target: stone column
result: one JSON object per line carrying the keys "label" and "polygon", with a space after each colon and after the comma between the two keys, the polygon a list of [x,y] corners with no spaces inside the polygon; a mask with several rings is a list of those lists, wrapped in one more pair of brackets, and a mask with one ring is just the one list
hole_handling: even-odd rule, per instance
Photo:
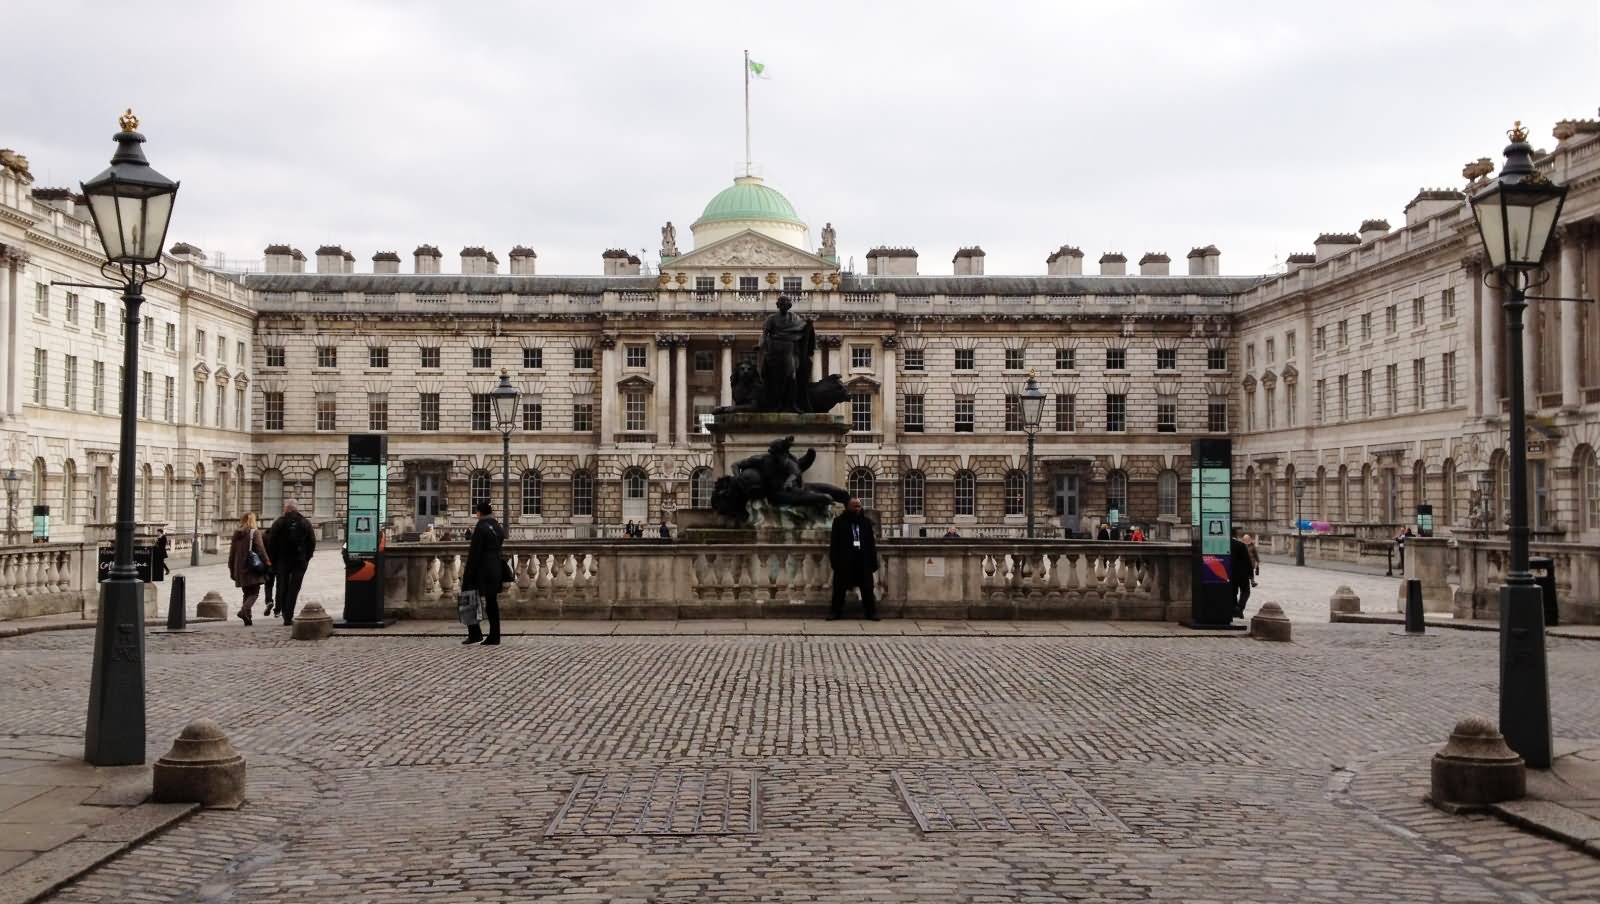
{"label": "stone column", "polygon": [[8,365],[3,369],[3,393],[0,397],[0,412],[10,418],[18,415],[17,384],[22,365],[18,352],[19,312],[23,305],[18,294],[19,276],[29,259],[20,252],[12,251],[8,256],[7,265],[0,274],[0,284],[3,284],[7,303],[0,306],[0,317],[3,321],[3,340],[0,344],[0,349],[4,349]]}
{"label": "stone column", "polygon": [[673,382],[671,376],[671,353],[672,337],[659,333],[655,338],[657,353],[654,399],[655,415],[655,443],[665,444],[671,441],[671,425],[670,421],[672,388]]}
{"label": "stone column", "polygon": [[13,375],[19,367],[12,343],[14,332],[11,316],[13,294],[11,285],[13,268],[11,248],[0,251],[0,350],[4,350],[5,365],[0,367],[0,418],[9,414],[9,388],[13,380]]}
{"label": "stone column", "polygon": [[[1580,370],[1581,309],[1578,301],[1553,302],[1560,305],[1561,317],[1560,342],[1560,383],[1563,408],[1576,409],[1582,405]],[[1560,248],[1560,270],[1559,295],[1564,298],[1578,298],[1580,291],[1580,263],[1585,232],[1570,226],[1564,228]]]}
{"label": "stone column", "polygon": [[881,425],[884,444],[893,443],[897,429],[896,370],[896,350],[899,342],[894,335],[887,335],[882,338],[883,353],[882,372],[882,410]]}
{"label": "stone column", "polygon": [[1481,330],[1479,335],[1482,391],[1482,412],[1485,417],[1496,417],[1500,414],[1499,397],[1499,383],[1505,376],[1499,352],[1503,337],[1502,320],[1500,314],[1500,292],[1484,285],[1481,279],[1481,269],[1475,269],[1473,284],[1479,300]]}
{"label": "stone column", "polygon": [[735,337],[730,334],[723,334],[719,337],[721,345],[720,366],[718,377],[720,389],[719,402],[720,406],[728,406],[733,405],[731,383],[731,378],[734,365],[733,346]]}
{"label": "stone column", "polygon": [[834,351],[842,346],[843,338],[836,335],[818,336],[818,346],[821,354],[823,370],[821,374],[825,375],[838,372],[844,375],[844,370],[835,368]]}
{"label": "stone column", "polygon": [[687,351],[688,341],[686,336],[679,335],[674,338],[675,362],[673,384],[675,407],[675,416],[677,425],[676,442],[680,445],[687,445],[689,432],[691,428],[688,422],[689,404],[688,396],[689,388],[688,384]]}
{"label": "stone column", "polygon": [[615,417],[618,401],[616,386],[617,375],[616,348],[616,337],[609,335],[602,335],[599,341],[601,349],[601,373],[599,425],[600,429],[600,445],[605,448],[614,444],[615,424]]}
{"label": "stone column", "polygon": [[[1541,347],[1545,339],[1542,321],[1543,307],[1549,302],[1531,302],[1524,314],[1525,331],[1523,341],[1523,373],[1520,378],[1524,380],[1525,412],[1537,412],[1541,407],[1540,400],[1541,390],[1539,377],[1540,365],[1544,358]],[[1529,294],[1543,294],[1530,289]]]}

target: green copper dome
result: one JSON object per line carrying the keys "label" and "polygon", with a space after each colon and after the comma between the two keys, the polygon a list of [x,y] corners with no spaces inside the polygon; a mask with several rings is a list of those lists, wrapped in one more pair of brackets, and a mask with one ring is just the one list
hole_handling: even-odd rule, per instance
{"label": "green copper dome", "polygon": [[782,222],[804,226],[790,202],[779,192],[764,185],[759,177],[741,176],[735,179],[735,184],[717,194],[707,205],[695,225],[737,220],[760,220]]}

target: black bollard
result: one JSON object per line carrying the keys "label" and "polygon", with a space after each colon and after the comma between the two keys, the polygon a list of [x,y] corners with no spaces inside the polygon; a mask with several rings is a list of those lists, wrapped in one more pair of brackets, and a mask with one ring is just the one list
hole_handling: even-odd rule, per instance
{"label": "black bollard", "polygon": [[1405,630],[1407,634],[1425,634],[1425,625],[1421,582],[1417,579],[1406,580]]}
{"label": "black bollard", "polygon": [[185,575],[176,575],[172,579],[167,620],[167,631],[182,631],[186,629]]}
{"label": "black bollard", "polygon": [[1394,548],[1391,544],[1386,550],[1386,571],[1385,576],[1394,576],[1393,569],[1393,550]]}

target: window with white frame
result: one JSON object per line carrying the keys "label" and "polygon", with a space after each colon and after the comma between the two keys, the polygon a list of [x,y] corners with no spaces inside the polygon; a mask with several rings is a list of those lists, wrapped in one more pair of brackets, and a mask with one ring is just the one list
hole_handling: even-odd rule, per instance
{"label": "window with white frame", "polygon": [[954,432],[974,433],[974,396],[966,394],[955,396],[954,403]]}
{"label": "window with white frame", "polygon": [[[95,301],[94,305],[93,326],[94,330],[101,332],[105,331],[106,326],[107,304],[103,301]],[[175,344],[169,344],[169,349],[174,347]]]}
{"label": "window with white frame", "polygon": [[1026,476],[1022,471],[1016,470],[1006,472],[1004,487],[1004,514],[1010,516],[1023,514],[1025,510],[1026,482]]}
{"label": "window with white frame", "polygon": [[317,431],[330,432],[337,429],[337,405],[335,393],[316,393],[316,427]]}
{"label": "window with white frame", "polygon": [[1177,367],[1177,348],[1157,348],[1157,370],[1175,370]]}
{"label": "window with white frame", "polygon": [[191,423],[198,426],[203,423],[205,392],[206,384],[204,380],[195,380],[194,385],[194,400]]}
{"label": "window with white frame", "polygon": [[587,470],[580,469],[573,472],[571,480],[572,492],[572,508],[574,516],[592,516],[594,512],[593,478]]}
{"label": "window with white frame", "polygon": [[1105,398],[1106,402],[1106,432],[1124,432],[1126,428],[1126,394],[1107,394]]}
{"label": "window with white frame", "polygon": [[33,382],[32,404],[40,406],[46,405],[47,396],[47,363],[48,353],[43,349],[35,348],[34,353]]}
{"label": "window with white frame", "polygon": [[799,295],[803,290],[802,278],[797,276],[784,276],[782,279],[782,293],[792,296]]}
{"label": "window with white frame", "polygon": [[1055,370],[1071,370],[1075,369],[1075,348],[1055,348]]}
{"label": "window with white frame", "polygon": [[489,393],[471,393],[470,420],[470,430],[475,431],[490,431],[494,425],[492,398]]}
{"label": "window with white frame", "polygon": [[441,349],[437,346],[421,346],[419,350],[419,367],[422,369],[437,369],[441,368]]}
{"label": "window with white frame", "polygon": [[263,399],[264,429],[270,431],[282,431],[284,427],[284,393],[276,391],[263,393]]}
{"label": "window with white frame", "polygon": [[594,406],[592,402],[585,401],[573,403],[573,432],[591,432],[595,429],[593,412]]}
{"label": "window with white frame", "polygon": [[924,350],[920,348],[907,348],[903,350],[902,363],[903,369],[910,371],[912,370],[919,371],[924,370]]}
{"label": "window with white frame", "polygon": [[970,348],[958,348],[954,350],[954,369],[959,370],[971,370],[975,369],[975,350]]}
{"label": "window with white frame", "polygon": [[1118,347],[1107,347],[1106,352],[1105,369],[1110,370],[1119,370],[1126,369],[1126,349]]}
{"label": "window with white frame", "polygon": [[486,470],[478,469],[471,473],[469,481],[469,506],[474,512],[480,503],[488,504],[490,500],[491,486],[490,476]]}
{"label": "window with white frame", "polygon": [[576,370],[593,370],[594,366],[594,352],[592,348],[586,347],[576,347],[572,349],[573,355],[572,367]]}
{"label": "window with white frame", "polygon": [[872,407],[873,395],[869,392],[851,392],[850,396],[851,414],[851,431],[861,433],[871,432],[873,428],[872,415]]}
{"label": "window with white frame", "polygon": [[77,410],[77,357],[69,355],[64,357],[64,406],[70,410]]}
{"label": "window with white frame", "polygon": [[1021,370],[1026,369],[1025,352],[1025,348],[1007,348],[1004,352],[1004,365],[1006,370]]}
{"label": "window with white frame", "polygon": [[386,369],[390,366],[389,361],[389,350],[387,346],[371,346],[369,349],[369,368],[376,369]]}
{"label": "window with white frame", "polygon": [[492,368],[492,348],[488,347],[472,347],[470,352],[471,362],[472,369],[488,369]]}
{"label": "window with white frame", "polygon": [[712,470],[706,466],[694,470],[690,476],[690,496],[691,508],[699,510],[709,509],[711,505],[711,497],[714,486],[714,479]]}
{"label": "window with white frame", "polygon": [[521,406],[522,412],[522,429],[527,432],[537,432],[543,430],[542,401],[532,400],[522,402]]}
{"label": "window with white frame", "polygon": [[1060,432],[1075,432],[1075,394],[1061,393],[1056,395],[1054,402],[1055,416],[1055,431]]}
{"label": "window with white frame", "polygon": [[923,473],[919,470],[911,470],[906,473],[902,480],[902,504],[905,516],[920,516],[924,515],[925,481]]}
{"label": "window with white frame", "polygon": [[1115,510],[1121,513],[1123,520],[1127,519],[1128,505],[1128,479],[1126,473],[1120,470],[1114,470],[1108,476],[1106,482],[1107,510]]}
{"label": "window with white frame", "polygon": [[647,347],[643,344],[626,344],[625,349],[625,367],[632,369],[643,369],[647,367]]}
{"label": "window with white frame", "polygon": [[904,406],[903,429],[910,433],[923,433],[925,428],[924,413],[924,396],[920,394],[907,394],[904,398]]}
{"label": "window with white frame", "polygon": [[760,291],[759,278],[755,276],[740,276],[738,279],[738,291],[741,293],[754,293]]}
{"label": "window with white frame", "polygon": [[1008,432],[1019,432],[1024,429],[1024,425],[1019,395],[1015,393],[1008,393],[1004,398],[1003,408],[1004,422],[1004,429]]}
{"label": "window with white frame", "polygon": [[873,350],[871,346],[859,345],[852,345],[850,349],[851,370],[870,370],[873,365]]}
{"label": "window with white frame", "polygon": [[317,348],[317,368],[337,368],[338,364],[337,357],[337,347],[329,345],[319,345]]}
{"label": "window with white frame", "polygon": [[522,368],[533,370],[542,369],[543,363],[542,348],[536,347],[526,347],[522,349]]}
{"label": "window with white frame", "polygon": [[1169,469],[1161,471],[1158,477],[1158,516],[1165,516],[1172,517],[1178,515],[1179,478],[1177,472]]}
{"label": "window with white frame", "polygon": [[1157,432],[1166,433],[1177,433],[1177,418],[1178,400],[1176,394],[1162,393],[1157,395]]}
{"label": "window with white frame", "polygon": [[536,469],[528,469],[521,474],[521,512],[525,515],[542,515],[542,475]]}
{"label": "window with white frame", "polygon": [[1210,370],[1226,370],[1228,366],[1227,351],[1226,347],[1212,347],[1207,349],[1207,368]]}
{"label": "window with white frame", "polygon": [[1225,394],[1213,394],[1208,397],[1207,410],[1207,432],[1227,432],[1228,428],[1227,398]]}
{"label": "window with white frame", "polygon": [[624,405],[624,430],[630,432],[641,432],[646,430],[646,415],[647,401],[646,392],[639,390],[630,390],[625,394]]}
{"label": "window with white frame", "polygon": [[866,468],[856,468],[851,471],[847,480],[847,489],[852,497],[859,499],[863,507],[869,509],[874,508],[874,500],[875,478],[871,470]]}
{"label": "window with white frame", "polygon": [[954,513],[957,516],[971,516],[975,514],[976,478],[972,471],[963,469],[956,472],[953,481]]}
{"label": "window with white frame", "polygon": [[225,407],[226,393],[224,387],[219,385],[214,393],[214,423],[217,428],[222,428],[226,426],[225,413]]}
{"label": "window with white frame", "polygon": [[440,397],[438,393],[419,393],[419,430],[426,432],[436,432],[440,430]]}
{"label": "window with white frame", "polygon": [[382,432],[388,430],[388,402],[386,393],[368,393],[369,425],[369,430],[373,432]]}
{"label": "window with white frame", "polygon": [[78,325],[79,297],[76,293],[70,292],[65,293],[65,306],[64,311],[65,319],[65,323],[69,325]]}
{"label": "window with white frame", "polygon": [[[105,400],[105,368],[104,361],[93,361],[91,380],[91,410],[97,413],[103,413]],[[172,382],[173,378],[168,377],[169,386],[168,421],[172,421],[171,410]]]}
{"label": "window with white frame", "polygon": [[1443,354],[1441,371],[1442,385],[1442,397],[1444,405],[1452,405],[1456,404],[1455,381],[1455,352],[1448,352]]}

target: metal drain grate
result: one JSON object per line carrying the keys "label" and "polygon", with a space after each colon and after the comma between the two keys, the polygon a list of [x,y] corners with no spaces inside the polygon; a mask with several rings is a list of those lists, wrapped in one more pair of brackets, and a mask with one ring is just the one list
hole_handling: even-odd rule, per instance
{"label": "metal drain grate", "polygon": [[611,772],[582,776],[548,828],[544,836],[707,835],[753,834],[759,829],[759,792],[756,772],[741,770],[664,770],[637,772]]}
{"label": "metal drain grate", "polygon": [[1066,773],[1056,770],[931,769],[893,772],[894,783],[923,832],[1098,832],[1131,833],[1130,829]]}

